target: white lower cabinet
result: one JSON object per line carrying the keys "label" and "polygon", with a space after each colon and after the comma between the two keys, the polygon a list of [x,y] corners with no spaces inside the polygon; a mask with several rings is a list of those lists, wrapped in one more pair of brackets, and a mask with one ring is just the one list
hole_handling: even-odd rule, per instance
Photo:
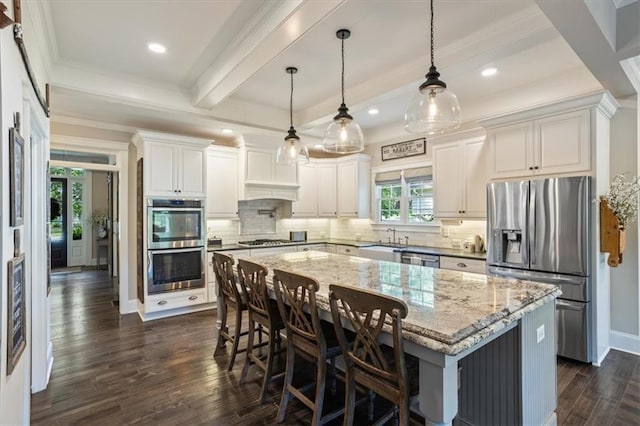
{"label": "white lower cabinet", "polygon": [[358,254],[358,248],[354,247],[355,246],[343,245],[335,245],[335,252],[336,254],[340,254],[352,256],[357,256]]}
{"label": "white lower cabinet", "polygon": [[476,259],[470,259],[453,257],[445,256],[440,256],[440,269],[446,269],[467,272],[485,274],[486,272],[486,263],[484,260]]}
{"label": "white lower cabinet", "polygon": [[326,251],[326,247],[327,245],[323,243],[319,244],[313,244],[301,245],[297,246],[297,250],[298,252],[317,251]]}
{"label": "white lower cabinet", "polygon": [[297,251],[297,246],[293,245],[289,246],[283,246],[256,248],[250,249],[251,257],[255,257],[271,255],[277,254],[288,253],[292,253]]}
{"label": "white lower cabinet", "polygon": [[184,290],[154,295],[148,295],[145,299],[145,313],[152,313],[197,305],[202,304],[207,302],[207,288],[200,288],[202,289]]}

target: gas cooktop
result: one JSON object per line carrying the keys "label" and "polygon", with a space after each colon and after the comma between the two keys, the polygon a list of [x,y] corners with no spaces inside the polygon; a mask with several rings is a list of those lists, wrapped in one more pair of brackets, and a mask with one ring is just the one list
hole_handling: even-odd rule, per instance
{"label": "gas cooktop", "polygon": [[290,240],[276,239],[255,239],[257,240],[246,241],[242,241],[238,242],[238,245],[246,247],[267,246],[275,246],[292,243]]}

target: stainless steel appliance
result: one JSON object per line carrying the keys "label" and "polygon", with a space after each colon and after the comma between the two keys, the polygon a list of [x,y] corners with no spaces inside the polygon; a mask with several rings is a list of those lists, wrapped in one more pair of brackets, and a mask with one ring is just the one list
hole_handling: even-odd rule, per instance
{"label": "stainless steel appliance", "polygon": [[205,219],[204,204],[202,200],[160,199],[149,199],[148,204],[147,226],[148,230],[148,249],[163,249],[185,247],[201,247],[205,245]]}
{"label": "stainless steel appliance", "polygon": [[303,242],[307,241],[307,231],[290,231],[289,236],[290,241],[295,242]]}
{"label": "stainless steel appliance", "polygon": [[591,362],[590,250],[590,177],[573,177],[491,183],[487,187],[487,255],[488,273],[555,284],[561,288],[563,294],[556,302],[557,351],[558,355],[586,362]]}
{"label": "stainless steel appliance", "polygon": [[271,246],[276,246],[290,244],[293,242],[289,240],[277,239],[255,239],[257,240],[243,241],[238,242],[238,245],[245,247],[250,247]]}
{"label": "stainless steel appliance", "polygon": [[147,273],[148,293],[151,294],[179,290],[204,287],[206,282],[205,275],[205,247],[188,248],[157,250],[150,250],[147,252],[148,258],[148,269]]}
{"label": "stainless steel appliance", "polygon": [[423,254],[407,252],[402,252],[401,259],[402,263],[424,266],[434,268],[440,268],[440,263],[439,256],[435,255]]}

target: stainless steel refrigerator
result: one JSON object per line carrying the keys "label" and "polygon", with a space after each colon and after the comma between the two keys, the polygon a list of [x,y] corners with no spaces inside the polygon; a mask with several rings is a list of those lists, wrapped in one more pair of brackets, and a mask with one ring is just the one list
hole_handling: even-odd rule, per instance
{"label": "stainless steel refrigerator", "polygon": [[488,273],[493,274],[560,285],[562,294],[556,303],[557,351],[558,355],[586,362],[591,362],[591,334],[590,231],[589,227],[590,209],[590,176],[570,177],[490,183],[487,187],[487,255]]}

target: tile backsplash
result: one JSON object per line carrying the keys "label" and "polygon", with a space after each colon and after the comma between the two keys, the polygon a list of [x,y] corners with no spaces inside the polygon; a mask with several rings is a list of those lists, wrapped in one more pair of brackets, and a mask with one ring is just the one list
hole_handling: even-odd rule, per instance
{"label": "tile backsplash", "polygon": [[[207,220],[207,238],[222,238],[223,244],[233,244],[239,241],[263,238],[280,239],[289,239],[289,231],[307,231],[308,240],[328,238],[369,241],[375,242],[380,241],[387,242],[392,233],[385,231],[389,226],[373,224],[367,219],[291,219],[282,217],[288,214],[290,207],[286,201],[272,200],[255,200],[239,202],[239,220]],[[486,241],[486,221],[464,221],[459,224],[436,226],[417,230],[406,231],[398,227],[395,238],[409,236],[409,245],[417,245],[447,248],[454,247],[459,243],[460,249],[466,239],[472,239],[476,235],[481,235]],[[273,217],[269,213],[275,209]]]}

